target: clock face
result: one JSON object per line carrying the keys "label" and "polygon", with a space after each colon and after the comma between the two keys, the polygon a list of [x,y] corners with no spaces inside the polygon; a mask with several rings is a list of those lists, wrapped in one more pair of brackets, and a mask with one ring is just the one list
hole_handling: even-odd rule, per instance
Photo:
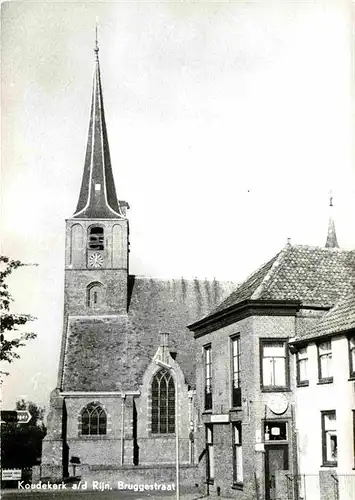
{"label": "clock face", "polygon": [[97,268],[99,268],[103,266],[104,259],[100,253],[94,252],[96,253],[91,254],[89,257],[88,263],[90,267]]}

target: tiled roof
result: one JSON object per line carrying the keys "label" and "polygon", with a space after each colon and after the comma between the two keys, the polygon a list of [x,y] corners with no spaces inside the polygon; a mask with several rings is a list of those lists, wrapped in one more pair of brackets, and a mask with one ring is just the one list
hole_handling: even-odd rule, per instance
{"label": "tiled roof", "polygon": [[160,343],[160,333],[168,331],[170,351],[177,352],[176,360],[180,365],[185,375],[187,383],[194,387],[195,375],[195,353],[193,345],[193,336],[186,326],[211,310],[236,286],[236,282],[222,282],[214,280],[182,279],[163,279],[132,277],[133,285],[128,314],[114,317],[105,317],[93,319],[75,317],[69,319],[66,354],[64,361],[63,390],[105,391],[138,390],[144,374]]}
{"label": "tiled roof", "polygon": [[328,312],[316,324],[307,334],[299,338],[294,342],[314,339],[316,338],[344,332],[354,329],[355,331],[355,288],[345,297],[341,300]]}
{"label": "tiled roof", "polygon": [[243,283],[239,285],[237,289],[218,306],[214,311],[215,312],[222,311],[228,307],[243,301],[251,298],[263,281],[268,274],[270,270],[280,254],[276,254],[273,258],[263,265],[248,277]]}
{"label": "tiled roof", "polygon": [[355,281],[355,251],[348,251],[335,248],[329,248],[305,246],[292,246],[288,245],[278,254],[249,277],[223,302],[212,312],[215,313],[237,304],[247,299],[264,301],[279,300],[299,300],[305,306],[331,307],[342,297],[350,291],[351,286]]}

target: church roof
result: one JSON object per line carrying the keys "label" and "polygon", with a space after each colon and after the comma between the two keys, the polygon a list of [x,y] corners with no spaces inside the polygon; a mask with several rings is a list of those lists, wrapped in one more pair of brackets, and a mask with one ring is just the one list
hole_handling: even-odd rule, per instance
{"label": "church roof", "polygon": [[176,360],[180,365],[190,386],[195,386],[195,352],[193,346],[193,337],[186,325],[198,319],[212,309],[236,286],[236,282],[222,282],[215,280],[185,279],[158,279],[131,276],[131,292],[128,315],[111,317],[69,318],[62,388],[71,391],[104,391],[137,390],[145,372],[160,343],[160,333],[169,332],[169,346],[171,352],[177,352]]}
{"label": "church roof", "polygon": [[93,83],[92,100],[86,153],[80,194],[74,218],[123,218],[123,213],[118,202],[115,187],[111,165],[109,146],[106,127],[98,53],[98,48],[96,43],[95,52],[95,66]]}
{"label": "church roof", "polygon": [[286,247],[251,275],[228,297],[210,314],[212,315],[247,300],[269,301],[276,300],[299,300],[303,306],[313,306],[325,308],[330,308],[343,296],[349,291],[351,286],[355,281],[355,251],[341,250],[337,248],[328,248],[296,245],[296,246],[287,245]]}
{"label": "church roof", "polygon": [[333,335],[346,332],[351,330],[355,330],[355,288],[353,287],[349,294],[342,299],[329,311],[316,324],[307,334],[300,337],[291,343],[296,343],[316,339],[321,337]]}

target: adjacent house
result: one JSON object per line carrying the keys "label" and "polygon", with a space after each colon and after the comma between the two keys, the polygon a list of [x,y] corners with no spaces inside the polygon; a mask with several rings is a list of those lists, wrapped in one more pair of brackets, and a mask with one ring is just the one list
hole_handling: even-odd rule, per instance
{"label": "adjacent house", "polygon": [[[355,478],[354,474],[355,462],[355,287],[350,293],[333,307],[306,335],[297,337],[290,345],[296,357],[296,372],[295,409],[298,446],[299,484],[301,498],[312,498],[312,500],[320,500],[326,488],[338,490],[338,500],[351,500],[355,498]],[[324,471],[331,471],[327,481],[324,480]]]}
{"label": "adjacent house", "polygon": [[[223,496],[247,500],[251,498],[270,500],[289,498],[280,492],[280,488],[291,488],[290,494],[298,495],[298,481],[292,479],[298,475],[300,461],[303,471],[314,459],[317,451],[310,451],[305,435],[313,434],[308,444],[320,450],[318,441],[321,437],[321,427],[325,442],[334,449],[336,440],[330,433],[335,422],[334,414],[351,429],[354,388],[349,378],[349,352],[353,360],[352,341],[344,335],[334,337],[333,347],[339,360],[343,357],[343,364],[338,374],[331,375],[329,365],[329,341],[315,345],[313,340],[309,355],[320,368],[319,374],[309,367],[309,387],[297,387],[305,378],[307,355],[301,347],[303,340],[313,329],[334,304],[351,292],[355,277],[355,251],[340,250],[337,246],[334,224],[331,219],[326,247],[294,246],[288,245],[250,276],[209,315],[189,326],[196,340],[196,360],[197,444],[200,468],[199,480],[206,483],[207,489]],[[348,409],[346,415],[338,409],[336,401],[330,399],[328,403],[312,400],[316,390],[325,392],[341,382],[341,376],[345,385],[342,390]],[[349,443],[339,464],[343,467],[349,463],[353,443],[348,435]],[[297,358],[289,352],[290,339],[300,347]],[[311,471],[317,470],[322,463],[318,459]],[[332,452],[324,448],[323,461]],[[316,386],[318,376],[327,383]],[[309,422],[307,418],[308,409],[312,411]],[[298,369],[298,384],[294,375]],[[334,383],[330,385],[330,377],[334,377]],[[297,450],[300,442],[301,456]],[[289,476],[285,479],[286,470]]]}

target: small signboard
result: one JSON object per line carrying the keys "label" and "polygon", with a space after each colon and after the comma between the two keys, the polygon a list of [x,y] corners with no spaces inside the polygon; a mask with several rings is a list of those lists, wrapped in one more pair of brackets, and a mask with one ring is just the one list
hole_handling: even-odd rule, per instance
{"label": "small signboard", "polygon": [[229,415],[227,414],[214,414],[216,415],[211,415],[211,422],[216,423],[220,423],[229,422]]}
{"label": "small signboard", "polygon": [[22,469],[2,469],[2,480],[4,481],[17,480],[21,480],[22,473]]}
{"label": "small signboard", "polygon": [[28,423],[31,419],[32,418],[31,413],[27,410],[1,410],[1,422],[4,423],[10,424],[11,423],[24,423],[22,424]]}
{"label": "small signboard", "polygon": [[27,410],[16,410],[17,414],[17,419],[18,423],[28,423],[31,419],[32,418],[31,413]]}
{"label": "small signboard", "polygon": [[4,423],[17,423],[17,411],[15,410],[1,410],[1,422]]}
{"label": "small signboard", "polygon": [[255,451],[264,452],[265,452],[265,448],[264,443],[256,443],[255,446]]}

